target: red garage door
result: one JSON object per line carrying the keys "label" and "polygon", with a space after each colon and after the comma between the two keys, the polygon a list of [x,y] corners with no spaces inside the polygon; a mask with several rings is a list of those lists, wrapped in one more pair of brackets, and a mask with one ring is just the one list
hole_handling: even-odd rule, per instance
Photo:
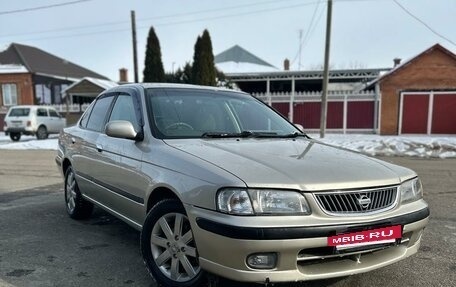
{"label": "red garage door", "polygon": [[401,126],[400,133],[405,134],[456,134],[456,92],[429,92],[415,93],[417,94],[407,92],[402,94],[402,109],[400,118]]}
{"label": "red garage door", "polygon": [[436,134],[456,134],[456,93],[452,94],[434,94],[433,104],[432,125],[431,133]]}
{"label": "red garage door", "polygon": [[429,99],[429,94],[402,94],[402,125],[400,133],[405,134],[426,134],[427,132],[428,113]]}

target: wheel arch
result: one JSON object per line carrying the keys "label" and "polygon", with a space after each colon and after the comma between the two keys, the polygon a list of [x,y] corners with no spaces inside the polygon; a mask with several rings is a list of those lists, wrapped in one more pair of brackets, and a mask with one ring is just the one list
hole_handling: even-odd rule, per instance
{"label": "wheel arch", "polygon": [[68,158],[65,158],[62,163],[62,167],[63,175],[65,175],[68,168],[69,167],[72,165],[71,162]]}
{"label": "wheel arch", "polygon": [[46,130],[47,132],[48,130],[48,129],[45,123],[39,123],[37,127],[37,131],[40,127],[44,127]]}
{"label": "wheel arch", "polygon": [[179,200],[181,203],[182,201],[176,193],[169,188],[167,187],[162,186],[154,189],[150,194],[147,200],[146,205],[146,213],[148,213],[152,207],[158,203],[159,202],[165,199],[174,199]]}

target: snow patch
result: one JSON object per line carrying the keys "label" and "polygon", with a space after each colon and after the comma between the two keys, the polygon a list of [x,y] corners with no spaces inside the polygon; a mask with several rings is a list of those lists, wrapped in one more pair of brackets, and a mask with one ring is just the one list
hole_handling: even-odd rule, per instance
{"label": "snow patch", "polygon": [[456,136],[391,136],[369,135],[350,134],[346,135],[334,134],[330,134],[321,140],[318,135],[310,135],[311,137],[326,143],[336,146],[359,152],[365,154],[375,156],[402,156],[428,158],[452,158],[456,157]]}

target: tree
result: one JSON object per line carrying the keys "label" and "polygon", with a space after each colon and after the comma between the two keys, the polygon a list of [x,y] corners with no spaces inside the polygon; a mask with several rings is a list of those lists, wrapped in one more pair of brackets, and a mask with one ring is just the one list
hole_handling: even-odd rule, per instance
{"label": "tree", "polygon": [[144,82],[163,82],[165,79],[165,75],[162,61],[161,57],[161,53],[160,44],[153,27],[150,27],[147,43],[145,59],[145,67],[143,73],[144,78],[143,79]]}
{"label": "tree", "polygon": [[192,83],[201,85],[214,86],[216,85],[216,70],[214,62],[214,56],[212,50],[212,45],[210,36],[208,31],[204,29],[202,36],[198,36],[197,40],[194,47],[194,54],[192,70]]}

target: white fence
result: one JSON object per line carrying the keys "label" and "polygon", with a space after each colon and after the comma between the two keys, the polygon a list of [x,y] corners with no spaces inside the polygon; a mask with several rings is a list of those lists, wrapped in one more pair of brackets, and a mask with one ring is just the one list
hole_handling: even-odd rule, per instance
{"label": "white fence", "polygon": [[[321,91],[312,91],[310,92],[295,92],[294,94],[291,92],[283,92],[261,93],[253,93],[254,96],[263,101],[270,104],[273,103],[293,103],[321,101],[322,93]],[[328,91],[328,101],[362,101],[377,100],[377,94],[373,91]]]}
{"label": "white fence", "polygon": [[[328,116],[327,129],[336,132],[371,132],[375,133],[378,132],[378,121],[379,95],[374,91],[364,91],[338,90],[338,91],[328,91]],[[322,93],[320,90],[313,92],[302,92],[254,93],[253,95],[269,105],[274,107],[291,121],[303,125],[307,131],[317,131],[319,127]]]}
{"label": "white fence", "polygon": [[64,105],[49,105],[55,108],[58,112],[62,113],[66,113],[67,111],[71,113],[75,113],[84,112],[87,108],[90,105],[88,104],[81,104],[83,105],[76,104],[72,104],[68,105],[62,104]]}

